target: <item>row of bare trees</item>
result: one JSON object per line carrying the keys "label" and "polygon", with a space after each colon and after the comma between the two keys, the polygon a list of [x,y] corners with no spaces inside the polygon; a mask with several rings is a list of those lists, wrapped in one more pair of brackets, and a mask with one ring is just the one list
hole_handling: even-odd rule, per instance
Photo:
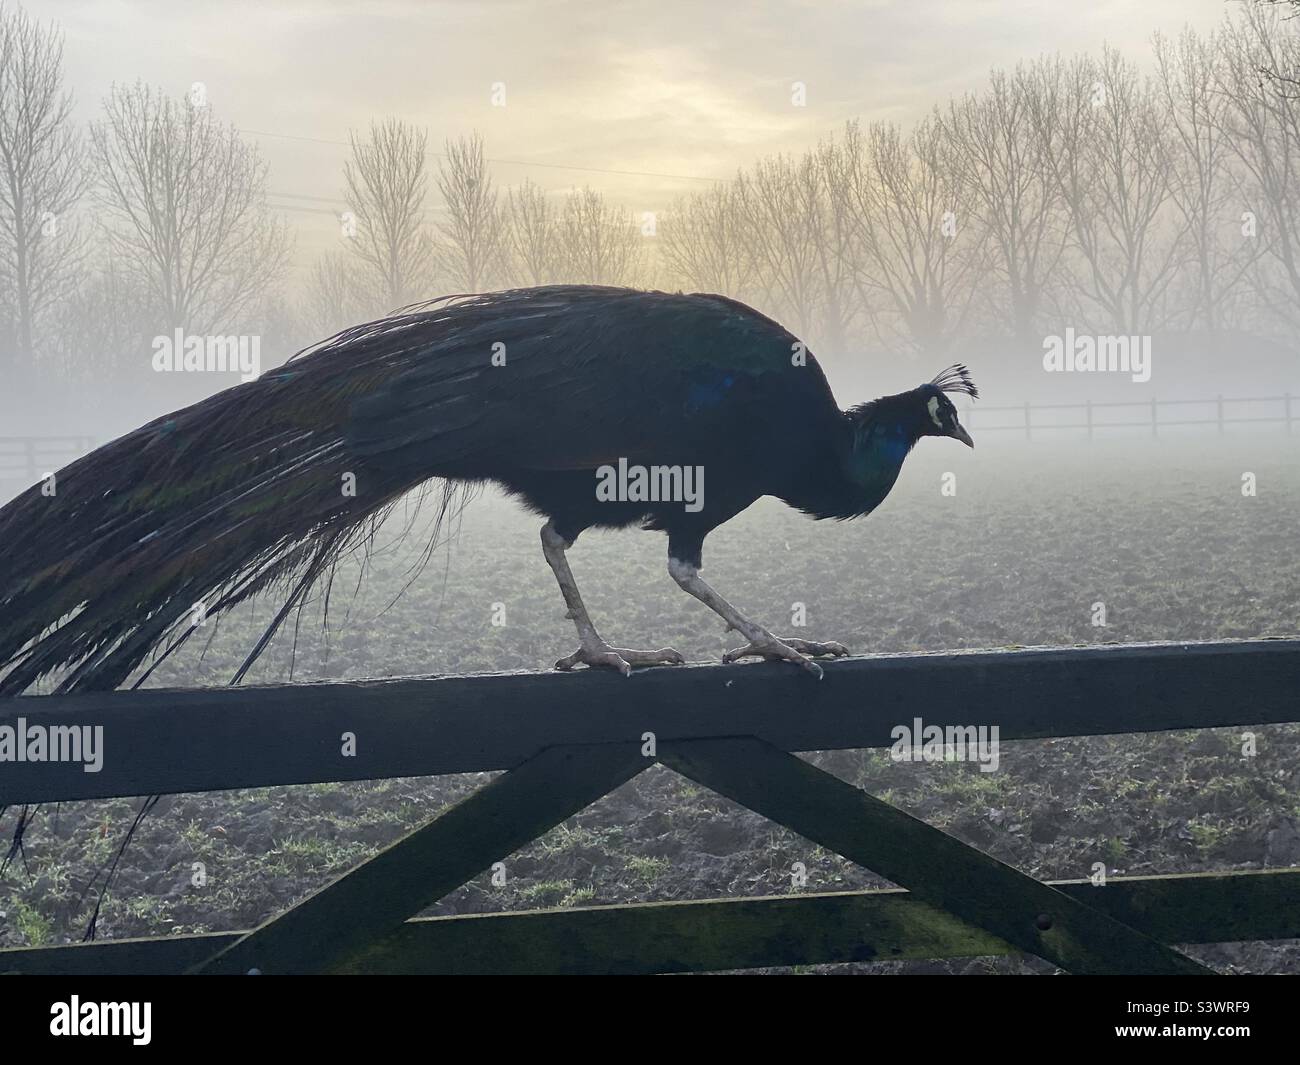
{"label": "row of bare trees", "polygon": [[[352,137],[350,158],[344,164],[345,197],[350,209],[341,218],[340,246],[314,262],[302,302],[306,330],[323,336],[346,324],[424,299],[438,291],[471,292],[515,285],[538,285],[564,282],[621,285],[644,281],[650,252],[635,217],[590,188],[573,189],[557,199],[529,181],[501,193],[491,176],[482,139],[476,135],[448,141],[433,174],[429,174],[427,135],[410,124],[389,120],[372,124],[366,139]],[[433,208],[430,195],[436,190],[440,204]]]}
{"label": "row of bare trees", "polygon": [[290,248],[289,228],[265,204],[266,163],[233,129],[218,122],[201,99],[174,100],[145,85],[115,86],[104,101],[101,117],[83,131],[71,119],[73,100],[63,85],[61,36],[16,7],[0,6],[0,369],[12,376],[31,373],[38,360],[62,370],[96,369],[122,351],[149,351],[145,337],[181,328],[204,333],[224,333],[264,319],[286,267]]}
{"label": "row of bare trees", "polygon": [[1063,321],[1100,332],[1223,331],[1300,335],[1300,101],[1286,91],[1285,72],[1300,70],[1300,37],[1266,7],[1246,7],[1211,34],[1155,38],[1150,75],[1109,47],[1098,56],[1049,56],[992,74],[986,86],[936,109],[909,129],[894,123],[848,124],[840,135],[799,156],[763,160],[728,184],[681,200],[663,218],[661,251],[671,279],[685,287],[722,291],[751,301],[832,350],[851,342],[938,352],[971,332],[1032,341]]}
{"label": "row of bare trees", "polygon": [[79,265],[85,254],[84,239],[68,214],[85,190],[86,178],[81,144],[70,118],[73,102],[62,83],[62,41],[19,11],[0,7],[0,371],[13,370],[18,352],[31,353],[41,337],[50,331],[57,307],[73,293]]}
{"label": "row of bare trees", "polygon": [[498,190],[479,136],[449,141],[435,157],[422,130],[392,119],[353,136],[341,181],[345,201],[336,248],[319,257],[287,297],[292,234],[267,201],[267,165],[235,129],[218,121],[201,93],[176,101],[143,84],[113,87],[89,130],[78,130],[62,77],[61,37],[12,5],[0,12],[0,370],[46,363],[86,373],[160,332],[259,332],[289,347],[437,293],[562,282],[645,284],[729,293],[781,318],[821,350],[852,351],[868,346],[939,354],[973,333],[1032,343],[1064,322],[1099,332],[1224,331],[1300,335],[1300,106],[1287,78],[1300,68],[1300,39],[1269,5],[1246,6],[1211,34],[1155,38],[1150,74],[1108,47],[1098,56],[1044,57],[991,75],[986,87],[939,106],[914,125],[850,122],[839,134],[800,155],[770,157],[654,216],[633,214],[588,187],[552,195],[531,182]]}

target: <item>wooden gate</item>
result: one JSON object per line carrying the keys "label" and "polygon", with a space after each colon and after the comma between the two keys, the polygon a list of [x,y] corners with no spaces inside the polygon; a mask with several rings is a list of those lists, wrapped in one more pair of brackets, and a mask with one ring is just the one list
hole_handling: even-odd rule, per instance
{"label": "wooden gate", "polygon": [[[0,973],[653,973],[834,962],[1027,952],[1074,973],[1208,973],[1170,944],[1300,937],[1300,869],[1110,879],[1102,888],[1085,881],[1042,883],[810,764],[792,752],[890,746],[892,728],[918,715],[935,726],[998,725],[1003,740],[1293,722],[1300,690],[1300,640],[1262,640],[885,656],[829,662],[823,682],[782,665],[701,666],[612,674],[518,674],[198,690],[152,690],[18,699],[4,705],[0,726],[104,724],[105,765],[91,775],[78,764],[9,763],[0,768],[0,805],[504,769],[508,771],[354,869],[257,928],[246,931],[0,951]],[[898,883],[903,889],[633,905],[420,919],[415,914],[657,762]],[[344,757],[340,740],[354,735],[356,756]]]}

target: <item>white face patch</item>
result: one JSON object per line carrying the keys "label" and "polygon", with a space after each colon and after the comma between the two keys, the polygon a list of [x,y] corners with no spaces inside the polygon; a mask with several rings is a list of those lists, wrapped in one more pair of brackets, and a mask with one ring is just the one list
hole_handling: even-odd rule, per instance
{"label": "white face patch", "polygon": [[944,426],[939,416],[938,412],[940,401],[938,396],[932,396],[928,402],[927,407],[930,416],[936,427],[943,429]]}

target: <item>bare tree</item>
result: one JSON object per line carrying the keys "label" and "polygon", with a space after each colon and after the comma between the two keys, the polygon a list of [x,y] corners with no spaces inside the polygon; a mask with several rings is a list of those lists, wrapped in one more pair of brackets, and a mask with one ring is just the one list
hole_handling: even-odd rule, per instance
{"label": "bare tree", "polygon": [[748,252],[744,229],[745,222],[738,188],[732,183],[720,183],[707,191],[680,198],[665,215],[659,226],[660,245],[666,267],[676,282],[688,289],[722,294],[742,299],[749,298],[754,279],[754,262]]}
{"label": "bare tree", "polygon": [[391,310],[428,297],[433,265],[433,245],[424,223],[424,206],[427,193],[427,134],[392,118],[381,123],[372,123],[368,142],[350,134],[351,157],[344,165],[345,198],[354,217],[347,219],[351,251],[360,267],[353,276],[365,287],[367,302]]}
{"label": "bare tree", "polygon": [[1002,291],[994,315],[1022,343],[1035,338],[1050,286],[1056,281],[1066,238],[1060,193],[1043,142],[1035,133],[1032,115],[1059,70],[1059,62],[1044,60],[1013,72],[993,71],[986,91],[952,101],[942,121],[948,140],[952,167],[967,209],[978,213],[989,242],[990,263]]}
{"label": "bare tree", "polygon": [[614,285],[634,284],[643,266],[643,239],[639,229],[628,212],[607,203],[601,194],[589,188],[572,191],[567,197],[557,229],[561,251],[562,279],[574,283]]}
{"label": "bare tree", "polygon": [[1187,222],[1172,199],[1174,145],[1153,87],[1115,49],[1106,47],[1099,60],[1084,56],[1069,61],[1034,100],[1035,126],[1068,212],[1072,252],[1070,276],[1077,304],[1072,312],[1100,327],[1126,333],[1148,333],[1172,323],[1176,313],[1170,296],[1186,251]]}
{"label": "bare tree", "polygon": [[[1294,101],[1300,101],[1300,68],[1293,64],[1287,68],[1279,65],[1264,66],[1259,69],[1262,75],[1272,82],[1282,96]],[[1300,19],[1300,0],[1255,0],[1263,9],[1284,12],[1280,20],[1273,21],[1270,25],[1273,30],[1280,29],[1281,22]]]}
{"label": "bare tree", "polygon": [[847,146],[832,139],[821,143],[812,155],[816,164],[814,172],[800,175],[806,186],[805,197],[816,210],[811,214],[816,251],[814,260],[818,281],[817,322],[813,336],[822,349],[837,353],[846,352],[851,329],[856,325],[861,309],[856,296],[856,279],[860,267],[855,258],[859,248],[856,236],[856,220],[851,214],[847,199],[832,194],[831,185],[844,172]]}
{"label": "bare tree", "polygon": [[1193,299],[1188,302],[1187,326],[1203,325],[1211,335],[1219,330],[1241,292],[1241,284],[1262,249],[1262,241],[1242,237],[1242,216],[1246,206],[1242,181],[1232,168],[1235,161],[1225,120],[1230,103],[1228,95],[1220,91],[1222,44],[1217,37],[1203,38],[1188,28],[1173,42],[1157,33],[1153,41],[1165,128],[1174,134],[1173,164],[1170,171],[1170,193],[1186,225],[1190,247]]}
{"label": "bare tree", "polygon": [[154,314],[165,328],[183,327],[200,332],[222,332],[247,319],[284,271],[290,243],[285,225],[265,205],[266,163],[232,128],[217,123],[208,107],[175,101],[139,82],[131,87],[115,86],[104,103],[104,117],[90,128],[109,247],[119,269],[145,293]]}
{"label": "bare tree", "polygon": [[509,284],[542,285],[556,282],[562,270],[558,212],[544,191],[533,182],[526,180],[518,187],[507,192],[502,226],[502,240]]}
{"label": "bare tree", "polygon": [[148,336],[158,330],[144,292],[129,276],[124,266],[108,255],[102,263],[84,271],[74,292],[60,307],[60,326],[50,343],[50,355],[62,378],[71,381],[104,381],[131,369],[132,360],[148,342]]}
{"label": "bare tree", "polygon": [[969,317],[983,260],[984,239],[977,211],[964,212],[959,204],[960,184],[945,154],[943,126],[933,115],[921,121],[909,136],[892,123],[872,124],[864,135],[856,122],[846,126],[843,172],[833,187],[845,200],[858,248],[852,258],[855,283],[878,336],[887,344],[900,342],[927,354],[944,355],[961,333]]}
{"label": "bare tree", "polygon": [[447,142],[445,159],[440,166],[437,181],[447,209],[446,219],[438,225],[443,239],[439,247],[439,261],[443,272],[461,291],[476,292],[491,286],[499,277],[502,266],[502,233],[496,193],[485,161],[482,138],[475,134],[470,137]]}
{"label": "bare tree", "polygon": [[819,199],[822,173],[814,156],[807,154],[799,159],[781,155],[759,160],[749,171],[739,175],[734,189],[743,223],[739,230],[759,292],[759,304],[764,310],[789,320],[796,335],[811,337],[819,301],[818,242],[823,204]]}
{"label": "bare tree", "polygon": [[381,316],[390,306],[368,302],[371,289],[358,278],[359,262],[344,251],[335,250],[323,254],[313,262],[305,282],[298,310],[298,318],[307,337],[312,341],[330,336],[347,326]]}
{"label": "bare tree", "polygon": [[1265,307],[1294,330],[1300,326],[1300,108],[1274,80],[1259,76],[1262,69],[1283,70],[1300,66],[1300,35],[1279,34],[1277,14],[1252,6],[1225,27],[1221,36],[1223,61],[1217,86],[1229,102],[1222,121],[1230,136],[1229,143],[1247,176],[1247,199],[1263,254],[1254,274],[1254,290]]}
{"label": "bare tree", "polygon": [[30,369],[38,351],[50,341],[52,311],[72,294],[85,245],[70,211],[84,189],[86,180],[81,144],[71,121],[72,97],[63,90],[62,67],[63,40],[61,34],[34,21],[19,8],[0,7],[0,291],[0,301],[10,318],[15,368]]}

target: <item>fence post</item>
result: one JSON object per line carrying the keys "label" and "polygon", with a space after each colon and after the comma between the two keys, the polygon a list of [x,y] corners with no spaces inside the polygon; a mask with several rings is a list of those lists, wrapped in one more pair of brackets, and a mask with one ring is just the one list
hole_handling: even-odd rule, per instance
{"label": "fence post", "polygon": [[1152,396],[1151,403],[1151,421],[1152,435],[1153,439],[1158,438],[1157,415],[1157,399]]}
{"label": "fence post", "polygon": [[1025,426],[1026,440],[1031,440],[1031,425],[1030,404],[1027,400],[1024,404],[1024,410]]}
{"label": "fence post", "polygon": [[1093,422],[1093,413],[1091,400],[1090,399],[1085,402],[1086,415],[1087,433],[1089,441],[1092,441],[1094,437]]}
{"label": "fence post", "polygon": [[1223,435],[1224,431],[1224,406],[1223,397],[1220,393],[1217,398],[1217,430],[1219,435]]}

